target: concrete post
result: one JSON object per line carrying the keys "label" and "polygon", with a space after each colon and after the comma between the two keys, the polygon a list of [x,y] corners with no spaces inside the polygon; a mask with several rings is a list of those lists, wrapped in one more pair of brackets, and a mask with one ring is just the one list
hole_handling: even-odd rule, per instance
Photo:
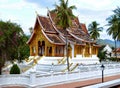
{"label": "concrete post", "polygon": [[78,69],[79,79],[80,77],[80,71],[81,73],[80,69],[80,65],[78,65]]}
{"label": "concrete post", "polygon": [[36,78],[36,72],[35,71],[31,71],[30,74],[30,82],[32,85],[35,84]]}
{"label": "concrete post", "polygon": [[50,79],[51,77],[51,82],[55,81],[52,79],[54,79],[53,76],[54,73],[51,69],[50,74],[51,72],[51,76]]}
{"label": "concrete post", "polygon": [[53,79],[54,70],[53,72],[54,66],[54,64],[52,63],[50,72],[51,74],[51,81],[55,81]]}

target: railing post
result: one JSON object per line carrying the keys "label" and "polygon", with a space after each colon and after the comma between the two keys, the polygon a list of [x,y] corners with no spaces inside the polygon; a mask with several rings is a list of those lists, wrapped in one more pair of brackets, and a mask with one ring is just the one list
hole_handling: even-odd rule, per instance
{"label": "railing post", "polygon": [[30,74],[30,82],[32,85],[35,84],[36,78],[36,72],[35,71],[31,71]]}
{"label": "railing post", "polygon": [[51,77],[51,81],[53,81],[53,77],[54,71],[53,72],[54,64],[52,62],[51,71],[50,69]]}
{"label": "railing post", "polygon": [[51,76],[51,81],[53,81],[53,73],[55,72],[51,71],[50,70]]}
{"label": "railing post", "polygon": [[66,71],[66,80],[68,80],[68,73],[70,72]]}
{"label": "railing post", "polygon": [[81,74],[80,65],[78,65],[78,69],[79,79],[80,77],[80,72]]}

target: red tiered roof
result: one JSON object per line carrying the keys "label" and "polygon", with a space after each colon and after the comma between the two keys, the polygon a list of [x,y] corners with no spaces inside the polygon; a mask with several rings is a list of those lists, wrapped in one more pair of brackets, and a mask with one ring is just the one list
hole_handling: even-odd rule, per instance
{"label": "red tiered roof", "polygon": [[80,24],[80,25],[83,31],[88,34],[88,32],[85,24],[81,23]]}
{"label": "red tiered roof", "polygon": [[[60,44],[65,45],[66,39],[66,33],[68,37],[68,42],[69,42],[80,45],[85,45],[85,42],[93,43],[94,42],[90,39],[90,35],[89,35],[87,30],[85,24],[80,23],[77,17],[76,16],[73,20],[72,18],[72,26],[68,29],[67,30],[63,29],[56,25],[55,18],[56,18],[56,14],[52,12],[49,12],[48,10],[48,17],[38,16],[37,17],[36,23],[38,23],[40,25],[41,29],[41,30],[44,35],[48,40],[49,41],[54,44]],[[34,37],[34,31],[33,33],[30,39],[29,38],[28,45],[32,39],[33,35]]]}
{"label": "red tiered roof", "polygon": [[116,52],[114,51],[119,52],[120,52],[120,48],[116,48],[118,49],[114,49],[113,52]]}

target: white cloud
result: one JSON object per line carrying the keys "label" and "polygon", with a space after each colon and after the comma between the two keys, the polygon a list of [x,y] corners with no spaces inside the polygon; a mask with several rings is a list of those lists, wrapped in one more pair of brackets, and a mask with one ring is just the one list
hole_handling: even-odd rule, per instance
{"label": "white cloud", "polygon": [[[8,2],[11,0],[5,0],[7,1],[2,1],[2,5],[0,2],[0,9],[1,7],[0,12],[0,19],[4,21],[12,20],[10,21],[15,22],[19,24],[20,24],[26,34],[29,34],[29,30],[28,29],[32,26],[34,25],[35,20],[36,16],[35,12],[36,10],[40,11],[39,6],[37,4],[33,3],[29,3],[24,1],[26,0],[20,0],[13,2],[15,3],[11,2]],[[42,10],[41,8],[41,12],[43,12],[44,12],[44,10],[42,11]]]}
{"label": "white cloud", "polygon": [[98,10],[96,11],[100,10],[104,10],[102,9],[107,10],[113,8],[111,6],[114,1],[119,1],[117,0],[69,0],[70,4],[70,5],[74,5],[78,8],[80,9],[81,8],[87,9]]}

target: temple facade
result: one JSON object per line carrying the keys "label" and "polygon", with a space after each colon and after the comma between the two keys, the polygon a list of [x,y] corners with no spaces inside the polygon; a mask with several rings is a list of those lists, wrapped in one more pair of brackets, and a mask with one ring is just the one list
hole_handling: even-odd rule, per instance
{"label": "temple facade", "polygon": [[[38,56],[55,57],[65,57],[66,55],[66,43],[68,46],[68,56],[72,59],[76,59],[74,58],[80,57],[77,59],[92,58],[92,56],[97,57],[98,51],[98,50],[100,46],[98,45],[92,40],[91,39],[86,27],[85,24],[79,22],[78,17],[76,17],[73,19],[72,20],[72,26],[65,30],[66,29],[63,29],[57,25],[56,24],[55,22],[56,14],[50,11],[48,11],[47,16],[41,16],[37,14],[36,20],[33,31],[30,38],[27,43],[28,45],[29,43],[30,51],[30,56]],[[66,42],[67,40],[67,44]]]}

